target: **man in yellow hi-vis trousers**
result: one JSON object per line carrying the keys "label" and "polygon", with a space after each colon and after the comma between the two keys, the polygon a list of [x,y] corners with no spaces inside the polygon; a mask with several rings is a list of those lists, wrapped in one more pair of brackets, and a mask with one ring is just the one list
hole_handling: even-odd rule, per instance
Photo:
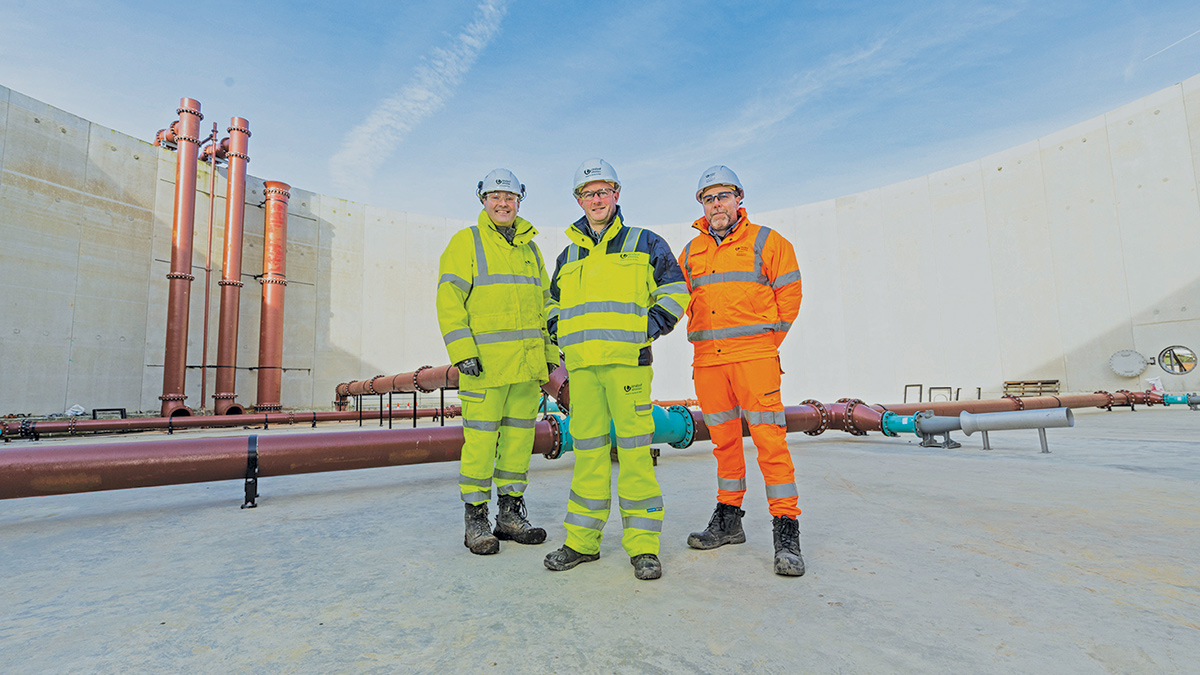
{"label": "man in yellow hi-vis trousers", "polygon": [[[540,388],[558,362],[558,349],[550,342],[546,329],[545,307],[551,285],[540,250],[532,240],[537,233],[531,224],[516,215],[526,190],[511,171],[497,168],[478,184],[477,195],[484,206],[476,225],[455,233],[441,257],[436,305],[439,324],[451,362],[459,368],[464,440],[461,456],[459,486],[465,509],[465,544],[475,555],[497,554],[501,538],[524,544],[541,544],[547,533],[527,522],[523,495],[527,486]],[[493,480],[497,487],[499,512],[493,530],[487,518]]]}
{"label": "man in yellow hi-vis trousers", "polygon": [[570,432],[574,440],[575,464],[565,523],[567,538],[564,546],[546,556],[545,567],[558,572],[598,559],[603,529],[611,508],[611,446],[616,445],[620,465],[617,489],[624,533],[622,543],[638,579],[658,579],[663,572],[658,555],[664,504],[649,451],[654,429],[650,391],[652,376],[650,342],[672,330],[686,309],[687,293],[682,273],[666,241],[651,231],[624,225],[617,202],[621,185],[612,166],[599,158],[585,161],[576,172],[574,194],[585,215],[566,231],[572,243],[558,256],[550,293],[548,329],[563,351],[570,380],[571,421]]}

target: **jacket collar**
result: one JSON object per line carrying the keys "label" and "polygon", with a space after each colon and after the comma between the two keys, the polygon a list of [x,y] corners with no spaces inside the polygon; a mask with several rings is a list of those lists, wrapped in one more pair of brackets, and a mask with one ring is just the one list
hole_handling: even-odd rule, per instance
{"label": "jacket collar", "polygon": [[[740,231],[747,229],[743,225],[749,222],[747,213],[745,208],[738,208],[738,219],[730,229],[721,241],[722,242],[736,237]],[[716,236],[710,232],[710,225],[706,217],[701,217],[692,223],[692,227],[716,241]]]}
{"label": "jacket collar", "polygon": [[621,211],[618,205],[612,220],[601,236],[598,241],[594,241],[589,231],[590,229],[586,216],[582,217],[570,226],[566,232],[569,239],[580,246],[588,249],[597,248],[612,240],[624,227]]}
{"label": "jacket collar", "polygon": [[[512,245],[516,246],[525,244],[532,240],[537,234],[537,231],[530,222],[518,216],[514,222],[516,230]],[[499,232],[496,225],[491,221],[487,214],[486,210],[481,210],[477,219],[477,223],[481,230],[487,230],[492,232],[507,244],[507,240]]]}

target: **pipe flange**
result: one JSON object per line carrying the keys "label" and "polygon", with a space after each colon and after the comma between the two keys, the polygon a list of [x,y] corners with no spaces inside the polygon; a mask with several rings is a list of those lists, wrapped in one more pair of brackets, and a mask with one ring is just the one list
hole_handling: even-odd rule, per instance
{"label": "pipe flange", "polygon": [[231,399],[229,400],[235,399],[237,395],[233,393],[219,393],[217,394],[213,394],[212,397],[217,400]]}
{"label": "pipe flange", "polygon": [[280,403],[275,405],[259,405],[255,406],[256,412],[279,412],[283,409]]}
{"label": "pipe flange", "polygon": [[846,402],[846,408],[844,413],[846,429],[847,432],[854,436],[866,436],[867,432],[858,428],[855,424],[853,418],[853,412],[856,406],[865,403],[858,399],[842,399],[838,402]]}
{"label": "pipe flange", "polygon": [[1152,397],[1154,393],[1152,389],[1149,389],[1142,392],[1144,399],[1143,404],[1148,408],[1154,406],[1154,401]]}
{"label": "pipe flange", "polygon": [[818,401],[814,399],[808,399],[801,402],[801,405],[808,405],[814,408],[819,412],[821,420],[819,425],[815,430],[804,431],[805,434],[812,436],[817,436],[823,433],[828,429],[830,421],[830,416],[828,410]]}
{"label": "pipe flange", "polygon": [[883,435],[887,437],[896,437],[899,435],[895,432],[890,430],[888,420],[893,417],[897,417],[896,413],[886,409],[881,416],[880,425],[880,430]]}
{"label": "pipe flange", "polygon": [[187,396],[183,394],[165,394],[158,397],[162,401],[182,401],[186,400]]}
{"label": "pipe flange", "polygon": [[192,274],[171,272],[166,275],[166,278],[171,279],[181,279],[189,281],[194,281],[195,278]]}
{"label": "pipe flange", "polygon": [[542,455],[547,459],[557,459],[561,457],[563,453],[562,440],[562,433],[558,417],[554,415],[547,415],[544,420],[549,423],[551,434],[551,447]]}
{"label": "pipe flange", "polygon": [[281,278],[267,277],[264,276],[259,279],[260,284],[277,284],[281,285],[286,286],[288,282],[285,278]]}
{"label": "pipe flange", "polygon": [[198,110],[194,110],[190,108],[181,107],[177,109],[176,114],[188,113],[197,116],[198,121],[202,121],[203,117],[202,113]]}
{"label": "pipe flange", "polygon": [[239,288],[244,287],[244,282],[233,280],[225,280],[223,279],[217,282],[219,286],[234,286]]}
{"label": "pipe flange", "polygon": [[192,137],[180,135],[176,135],[176,143],[183,141],[187,141],[199,146],[201,142],[200,139]]}
{"label": "pipe flange", "polygon": [[227,128],[227,132],[231,133],[235,131],[241,132],[245,134],[249,137],[251,136],[250,130],[243,127],[235,126],[231,126]]}
{"label": "pipe flange", "polygon": [[243,153],[238,152],[234,151],[227,151],[226,153],[227,157],[233,157],[241,159],[248,163],[250,160],[249,156]]}
{"label": "pipe flange", "polygon": [[77,420],[75,418],[71,418],[68,422],[67,431],[68,435],[74,436],[76,432],[76,424]]}
{"label": "pipe flange", "polygon": [[5,442],[9,442],[8,434],[9,432],[8,428],[8,424],[2,420],[0,420],[0,438]]}
{"label": "pipe flange", "polygon": [[564,379],[557,392],[555,398],[556,403],[564,414],[570,414],[569,405],[564,405],[562,397],[568,385],[569,379]]}
{"label": "pipe flange", "polygon": [[1115,400],[1113,394],[1109,392],[1101,390],[1099,390],[1093,393],[1098,394],[1104,394],[1107,398],[1107,405],[1100,405],[1096,407],[1104,410],[1111,411]]}
{"label": "pipe flange", "polygon": [[279,188],[269,187],[264,187],[263,195],[269,199],[269,195],[280,195],[283,199],[282,201],[290,198],[290,192]]}
{"label": "pipe flange", "polygon": [[376,380],[385,377],[383,374],[379,374],[365,381],[365,386],[366,390],[365,393],[373,395],[377,395],[381,393],[375,389],[374,385]]}
{"label": "pipe flange", "polygon": [[432,366],[424,365],[413,372],[412,382],[414,390],[421,393],[433,393],[437,389],[425,389],[418,384],[418,380],[421,373],[426,370],[432,369]]}
{"label": "pipe flange", "polygon": [[1017,406],[1017,410],[1021,412],[1025,408],[1023,400],[1020,398],[1011,394],[1003,394],[1002,398],[1010,399],[1014,401]]}
{"label": "pipe flange", "polygon": [[685,426],[684,436],[681,440],[675,443],[667,443],[672,447],[679,449],[684,449],[689,447],[694,441],[696,424],[690,410],[685,406],[676,404],[669,407],[667,410],[672,413],[678,414],[683,417]]}

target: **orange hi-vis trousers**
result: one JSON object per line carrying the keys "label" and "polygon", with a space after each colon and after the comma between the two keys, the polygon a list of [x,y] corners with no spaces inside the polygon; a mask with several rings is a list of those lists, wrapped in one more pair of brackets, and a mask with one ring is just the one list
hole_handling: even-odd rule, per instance
{"label": "orange hi-vis trousers", "polygon": [[694,368],[694,384],[706,424],[715,447],[713,452],[717,462],[718,502],[740,507],[746,491],[746,467],[742,437],[742,417],[746,419],[752,439],[758,451],[758,462],[765,480],[770,514],[774,516],[796,516],[800,514],[794,467],[787,444],[785,415],[780,393],[780,366],[777,358],[765,358],[748,361]]}

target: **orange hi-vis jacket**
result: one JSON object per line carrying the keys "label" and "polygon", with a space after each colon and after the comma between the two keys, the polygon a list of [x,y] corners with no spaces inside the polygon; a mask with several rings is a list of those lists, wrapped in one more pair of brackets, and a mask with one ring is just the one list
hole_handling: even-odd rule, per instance
{"label": "orange hi-vis jacket", "polygon": [[778,348],[797,316],[802,297],[801,276],[793,247],[779,232],[749,222],[745,209],[739,209],[737,224],[719,244],[710,232],[707,218],[701,218],[692,224],[700,233],[683,250],[679,259],[690,294],[687,334],[694,347],[694,367],[703,367],[778,356]]}

